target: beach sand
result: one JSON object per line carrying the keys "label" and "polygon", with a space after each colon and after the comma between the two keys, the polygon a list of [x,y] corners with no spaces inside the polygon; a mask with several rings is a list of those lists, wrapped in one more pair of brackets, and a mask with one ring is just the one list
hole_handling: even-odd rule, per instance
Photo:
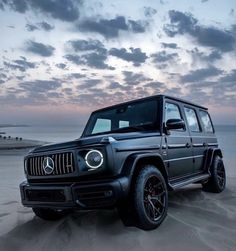
{"label": "beach sand", "polygon": [[221,251],[226,250],[236,251],[236,177],[231,177],[231,169],[226,167],[228,176],[226,190],[220,194],[215,194],[203,192],[200,185],[191,185],[169,194],[169,209],[167,218],[158,229],[151,231],[145,231],[132,227],[124,227],[115,210],[111,211],[100,211],[76,212],[69,216],[57,222],[47,222],[35,217],[30,208],[24,208],[21,204],[18,184],[24,179],[23,168],[23,157],[29,150],[22,150],[0,151],[0,175],[1,179],[0,184],[1,191],[0,200],[0,251],[27,250],[48,250],[52,251],[67,250],[85,250],[94,251],[101,250],[105,251],[128,250],[160,250],[164,251],[189,250],[194,251],[217,250]]}

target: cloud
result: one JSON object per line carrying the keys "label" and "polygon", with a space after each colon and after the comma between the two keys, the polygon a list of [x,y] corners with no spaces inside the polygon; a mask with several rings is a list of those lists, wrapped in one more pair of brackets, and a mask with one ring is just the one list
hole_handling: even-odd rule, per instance
{"label": "cloud", "polygon": [[195,38],[198,43],[203,46],[211,47],[219,50],[223,52],[228,52],[234,50],[236,39],[232,34],[232,30],[227,30],[221,29],[214,27],[206,27],[198,25],[198,20],[191,15],[193,14],[180,12],[181,11],[170,10],[169,12],[170,24],[164,25],[164,30],[168,36],[173,37],[176,35],[188,34]]}
{"label": "cloud", "polygon": [[173,49],[177,49],[178,47],[176,43],[161,43],[162,45],[162,47],[167,48]]}
{"label": "cloud", "polygon": [[42,43],[35,42],[31,40],[30,39],[27,43],[26,50],[30,52],[44,57],[48,57],[52,56],[55,49],[54,47],[50,45],[46,45]]}
{"label": "cloud", "polygon": [[212,77],[220,75],[223,71],[215,67],[211,66],[207,68],[203,68],[191,71],[188,74],[181,76],[181,82],[184,83],[193,83],[202,81],[210,77]]}
{"label": "cloud", "polygon": [[36,25],[30,24],[26,24],[25,26],[27,31],[31,32],[35,30],[38,30],[40,28]]}
{"label": "cloud", "polygon": [[104,62],[107,60],[107,54],[106,49],[105,51],[93,52],[87,54],[81,55],[71,54],[65,55],[65,57],[67,60],[72,62],[77,65],[86,65],[92,68],[101,69],[105,69],[114,70],[115,68],[110,66]]}
{"label": "cloud", "polygon": [[202,52],[197,48],[192,49],[194,50],[189,51],[192,57],[193,57],[193,61],[197,60],[201,59],[199,60],[205,61],[209,63],[211,63],[222,58],[222,52],[217,50],[214,50],[209,53]]}
{"label": "cloud", "polygon": [[157,12],[157,10],[153,8],[149,7],[144,7],[144,14],[146,17],[150,17],[154,16]]}
{"label": "cloud", "polygon": [[152,60],[153,58],[153,62],[158,64],[159,63],[165,63],[169,61],[175,60],[178,56],[178,53],[168,53],[165,50],[152,54],[151,55]]}
{"label": "cloud", "polygon": [[45,15],[50,16],[56,19],[59,19],[63,21],[73,22],[79,18],[79,13],[78,6],[81,5],[81,1],[63,0],[57,0],[59,1],[51,0],[4,0],[4,6],[7,6],[14,11],[21,13],[25,13],[29,9],[33,10],[37,13],[39,12]]}
{"label": "cloud", "polygon": [[67,65],[63,63],[59,63],[55,65],[57,66],[56,67],[60,69],[65,69]]}
{"label": "cloud", "polygon": [[146,29],[147,24],[142,22],[143,21],[136,21],[129,19],[127,22],[124,16],[117,16],[116,18],[112,19],[101,19],[97,20],[93,19],[86,19],[81,22],[77,25],[80,30],[84,32],[95,32],[100,34],[106,38],[108,39],[110,38],[114,38],[119,36],[119,31],[130,31],[136,33],[141,33],[145,32],[145,27]]}
{"label": "cloud", "polygon": [[153,80],[145,76],[141,73],[136,73],[129,71],[123,71],[124,79],[125,83],[129,85],[135,85],[141,83],[143,83],[147,81],[151,81]]}
{"label": "cloud", "polygon": [[100,83],[101,83],[101,79],[89,79],[85,80],[77,86],[77,89],[81,90],[85,89],[87,90],[92,88],[96,86]]}
{"label": "cloud", "polygon": [[29,23],[25,25],[26,29],[30,32],[37,30],[39,30],[50,31],[54,29],[54,26],[53,26],[48,23],[44,21],[36,24],[29,24]]}
{"label": "cloud", "polygon": [[112,48],[109,52],[109,54],[116,57],[124,60],[128,62],[132,62],[134,66],[139,66],[146,61],[147,57],[146,53],[142,52],[140,48],[135,48],[131,47],[130,50],[130,52],[124,48],[119,49],[115,48]]}
{"label": "cloud", "polygon": [[88,51],[93,50],[97,51],[104,52],[105,49],[103,44],[98,40],[95,40],[90,39],[86,40],[71,40],[67,42],[71,45],[75,52],[82,51]]}
{"label": "cloud", "polygon": [[35,81],[30,81],[19,83],[18,87],[27,92],[34,93],[46,93],[49,91],[54,91],[58,89],[63,84],[59,81],[55,80],[33,80]]}
{"label": "cloud", "polygon": [[40,23],[37,24],[45,31],[50,31],[54,29],[54,26],[49,24],[50,23],[48,23],[44,21]]}
{"label": "cloud", "polygon": [[219,79],[219,82],[229,83],[233,83],[233,84],[236,88],[236,69],[233,69],[231,72],[225,75]]}
{"label": "cloud", "polygon": [[3,62],[4,66],[12,70],[18,70],[22,72],[24,72],[29,69],[33,69],[36,68],[36,63],[30,62],[25,59],[27,58],[22,57],[22,59],[14,60],[13,59],[13,63],[6,62],[6,61]]}

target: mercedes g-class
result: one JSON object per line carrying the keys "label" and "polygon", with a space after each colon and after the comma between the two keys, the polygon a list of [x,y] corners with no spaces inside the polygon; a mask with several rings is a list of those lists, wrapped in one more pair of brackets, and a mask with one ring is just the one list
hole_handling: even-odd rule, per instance
{"label": "mercedes g-class", "polygon": [[226,182],[226,177],[222,154],[218,146],[214,128],[207,108],[180,99],[162,95],[149,97],[120,104],[98,110],[92,113],[80,138],[70,142],[45,145],[34,149],[24,158],[24,168],[27,181],[20,184],[22,202],[24,206],[31,207],[34,213],[42,219],[51,220],[57,220],[74,210],[117,208],[123,222],[127,225],[134,225],[146,230],[154,229],[160,225],[167,215],[168,201],[168,192],[192,183],[200,183],[204,190],[218,193],[224,190]]}

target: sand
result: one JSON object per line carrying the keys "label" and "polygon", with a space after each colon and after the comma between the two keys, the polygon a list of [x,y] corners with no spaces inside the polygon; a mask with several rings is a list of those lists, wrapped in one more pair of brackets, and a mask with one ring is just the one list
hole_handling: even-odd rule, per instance
{"label": "sand", "polygon": [[0,151],[0,175],[1,179],[0,184],[1,193],[0,198],[0,251],[25,250],[48,250],[52,251],[67,250],[85,250],[94,251],[101,250],[105,251],[128,250],[160,250],[164,251],[185,250],[197,251],[214,250],[220,251],[229,250],[236,251],[236,176],[232,177],[229,167],[226,191],[220,194],[215,194],[203,192],[200,185],[192,185],[169,194],[169,209],[167,218],[158,229],[151,231],[145,231],[132,227],[124,227],[115,210],[111,211],[100,211],[76,212],[69,216],[57,222],[47,222],[35,217],[29,208],[25,208],[21,205],[18,185],[24,179],[23,168],[23,156],[29,150],[13,150],[9,151]]}

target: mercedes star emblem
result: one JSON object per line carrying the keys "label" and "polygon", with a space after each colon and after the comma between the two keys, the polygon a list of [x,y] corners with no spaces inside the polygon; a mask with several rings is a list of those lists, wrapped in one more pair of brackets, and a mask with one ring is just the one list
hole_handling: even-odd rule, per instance
{"label": "mercedes star emblem", "polygon": [[46,157],[45,159],[44,157],[43,164],[43,169],[46,174],[51,174],[53,172],[54,168],[54,162],[52,158],[48,157]]}

